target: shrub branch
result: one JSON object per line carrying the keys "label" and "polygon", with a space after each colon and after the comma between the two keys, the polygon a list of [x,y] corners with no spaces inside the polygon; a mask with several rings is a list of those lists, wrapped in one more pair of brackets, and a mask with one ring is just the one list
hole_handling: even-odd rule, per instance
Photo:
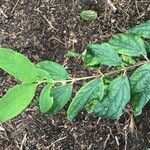
{"label": "shrub branch", "polygon": [[[121,72],[127,72],[127,71],[135,68],[150,62],[150,60],[145,60],[147,61],[141,61],[131,66],[122,68],[122,69],[112,71],[104,73],[99,74],[97,75],[89,76],[78,78],[73,78],[70,80],[66,80],[66,82],[75,82],[83,80],[88,80],[89,79],[102,77],[110,75],[117,74]],[[62,81],[55,81],[58,82],[64,82]]]}

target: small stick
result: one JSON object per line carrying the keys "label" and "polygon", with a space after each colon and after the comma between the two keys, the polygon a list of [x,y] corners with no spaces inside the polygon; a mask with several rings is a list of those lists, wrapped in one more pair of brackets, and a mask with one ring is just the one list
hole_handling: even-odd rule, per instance
{"label": "small stick", "polygon": [[38,9],[33,9],[38,12],[39,12],[48,24],[49,24],[51,30],[52,29],[53,29],[57,31],[57,29],[52,25],[51,21],[49,21],[47,17],[44,15],[43,16],[43,12]]}
{"label": "small stick", "polygon": [[44,14],[43,17],[47,22],[49,25],[51,30],[52,29],[57,30],[48,19]]}
{"label": "small stick", "polygon": [[11,13],[13,13],[18,4],[20,0],[17,0],[17,1],[12,10]]}
{"label": "small stick", "polygon": [[107,143],[110,138],[110,134],[109,133],[104,143],[103,150],[105,149]]}
{"label": "small stick", "polygon": [[119,137],[115,136],[115,140],[118,146],[120,145],[119,142],[118,138]]}
{"label": "small stick", "polygon": [[27,139],[27,133],[26,133],[23,138],[21,145],[20,150],[23,150],[23,147]]}
{"label": "small stick", "polygon": [[2,9],[0,7],[0,14],[1,14],[6,18],[8,18],[8,16],[4,13]]}
{"label": "small stick", "polygon": [[108,5],[111,7],[114,13],[118,10],[117,9],[114,5],[111,0],[107,0]]}
{"label": "small stick", "polygon": [[1,124],[0,126],[0,131],[5,131],[5,130],[2,126]]}
{"label": "small stick", "polygon": [[55,146],[55,142],[56,143],[63,140],[67,138],[67,136],[60,138],[55,141],[49,146],[47,147],[49,148],[53,146],[54,144]]}

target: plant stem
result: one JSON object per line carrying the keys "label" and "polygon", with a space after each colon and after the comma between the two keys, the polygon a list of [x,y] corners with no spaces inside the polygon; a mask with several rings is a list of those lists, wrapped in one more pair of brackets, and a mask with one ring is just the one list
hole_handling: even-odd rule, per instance
{"label": "plant stem", "polygon": [[56,83],[63,83],[65,81],[66,83],[70,82],[73,83],[77,81],[85,80],[90,79],[102,77],[110,75],[117,74],[121,72],[125,72],[124,73],[133,68],[138,67],[145,64],[150,62],[150,60],[145,60],[147,61],[142,61],[131,66],[122,68],[122,69],[112,71],[104,73],[101,73],[97,75],[90,76],[78,78],[73,78],[68,80],[60,80],[53,82]]}
{"label": "plant stem", "polygon": [[124,72],[125,72],[133,68],[138,67],[142,65],[150,62],[150,60],[145,60],[147,61],[142,61],[131,66],[122,68],[122,69],[112,71],[97,75],[90,76],[86,77],[76,78],[71,80],[67,80],[67,82],[72,82],[72,81],[76,82],[77,81],[90,79],[95,78],[106,76],[110,75],[117,74],[123,71]]}

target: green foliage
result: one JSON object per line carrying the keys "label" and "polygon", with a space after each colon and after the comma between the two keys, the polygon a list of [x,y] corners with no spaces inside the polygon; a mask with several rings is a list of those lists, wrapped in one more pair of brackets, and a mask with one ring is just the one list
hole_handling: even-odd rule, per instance
{"label": "green foliage", "polygon": [[121,65],[121,61],[117,53],[110,44],[106,43],[102,43],[104,44],[90,44],[86,47],[87,51],[85,55],[85,62],[87,66],[92,66],[100,64],[104,64],[110,66],[119,66]]}
{"label": "green foliage", "polygon": [[0,68],[1,68],[7,72],[12,75],[17,79],[24,82],[32,82],[37,81],[37,71],[35,67],[30,61],[29,59],[28,59],[24,56],[10,49],[0,48]]}
{"label": "green foliage", "polygon": [[63,67],[63,66],[60,65],[54,62],[50,61],[43,61],[39,63],[36,65],[36,67],[44,70],[47,71],[54,81],[55,80],[66,80],[69,76],[67,72]]}
{"label": "green foliage", "polygon": [[128,31],[131,33],[132,33],[136,34],[145,38],[150,38],[150,20],[146,21],[145,23],[138,25]]}
{"label": "green foliage", "polygon": [[5,121],[10,119],[16,116],[23,110],[28,106],[34,96],[36,88],[36,84],[29,83],[18,85],[9,90],[0,100],[0,121]]}
{"label": "green foliage", "polygon": [[136,35],[124,34],[117,34],[116,36],[115,34],[109,42],[111,44],[115,47],[118,53],[130,56],[134,56],[147,55],[147,52],[146,52],[144,40],[140,37]]}
{"label": "green foliage", "polygon": [[103,97],[103,92],[104,94],[103,89],[104,91],[103,83],[101,79],[95,79],[85,84],[77,93],[70,105],[67,112],[67,119],[71,121],[73,120],[73,119],[84,106],[88,103],[93,100],[100,99]]}
{"label": "green foliage", "polygon": [[91,109],[91,113],[99,117],[103,117],[108,118],[115,119],[119,118],[122,114],[122,112],[127,103],[129,102],[130,98],[130,88],[128,78],[126,75],[123,75],[113,80],[110,84],[108,88],[107,94],[106,95],[103,99],[102,101],[96,103],[96,105]]}
{"label": "green foliage", "polygon": [[145,44],[148,55],[150,55],[150,42],[146,41],[145,40]]}
{"label": "green foliage", "polygon": [[91,20],[95,20],[97,17],[97,13],[94,11],[89,10],[85,10],[81,12],[80,15],[82,19],[87,21]]}
{"label": "green foliage", "polygon": [[82,57],[82,54],[80,54],[76,52],[68,51],[65,55],[65,56],[70,57]]}
{"label": "green foliage", "polygon": [[6,121],[13,118],[23,111],[27,107],[34,97],[37,86],[43,84],[44,86],[40,94],[38,102],[39,102],[39,110],[47,116],[55,114],[67,104],[71,98],[73,85],[77,82],[83,80],[91,80],[83,85],[75,95],[68,108],[67,113],[67,119],[71,122],[82,109],[86,109],[87,112],[99,117],[114,119],[118,119],[122,115],[125,108],[128,103],[132,106],[134,116],[141,114],[143,107],[147,104],[150,99],[150,59],[149,61],[150,48],[149,39],[144,38],[150,38],[150,20],[144,23],[135,27],[125,34],[121,33],[121,34],[114,35],[110,41],[100,44],[88,44],[84,53],[80,54],[73,52],[68,52],[66,56],[77,57],[81,57],[86,66],[98,69],[95,75],[78,78],[71,78],[65,68],[61,65],[51,61],[42,61],[35,65],[32,63],[25,56],[10,49],[0,48],[0,68],[22,82],[11,88],[0,100],[0,121]]}
{"label": "green foliage", "polygon": [[54,101],[52,106],[50,110],[45,114],[50,115],[57,113],[60,109],[62,109],[64,107],[71,97],[72,91],[72,86],[71,84],[68,84],[64,85],[58,86],[52,89],[51,92],[51,97],[53,97]]}
{"label": "green foliage", "polygon": [[135,115],[136,116],[140,114],[141,114],[142,110],[142,109],[146,103],[150,100],[150,63],[148,63],[138,68],[133,74],[130,79],[131,85],[132,97],[131,102],[133,106],[133,110]]}
{"label": "green foliage", "polygon": [[42,113],[45,113],[49,111],[52,106],[54,102],[53,101],[53,97],[50,97],[50,90],[52,86],[51,84],[47,84],[42,90],[39,98],[39,106]]}
{"label": "green foliage", "polygon": [[53,80],[49,73],[46,71],[42,69],[38,68],[37,67],[37,72],[39,80],[42,79],[40,80],[45,80],[52,81]]}
{"label": "green foliage", "polygon": [[131,64],[132,65],[136,63],[136,61],[131,57],[123,54],[121,55],[122,57],[122,61],[123,61],[125,65]]}

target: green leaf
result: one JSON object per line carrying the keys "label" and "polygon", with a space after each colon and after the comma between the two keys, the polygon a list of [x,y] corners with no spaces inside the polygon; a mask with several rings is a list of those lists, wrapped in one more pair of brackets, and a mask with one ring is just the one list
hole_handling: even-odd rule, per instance
{"label": "green leaf", "polygon": [[128,31],[131,33],[132,33],[136,34],[145,38],[150,38],[150,20],[146,21],[146,22],[136,26]]}
{"label": "green leaf", "polygon": [[54,101],[52,106],[50,110],[45,114],[49,115],[56,114],[58,111],[64,107],[71,97],[72,91],[72,85],[68,84],[66,85],[64,85],[56,87],[51,90],[51,96],[52,96]]}
{"label": "green leaf", "polygon": [[89,102],[96,99],[101,99],[103,96],[104,90],[103,83],[102,79],[95,79],[85,84],[77,93],[70,105],[67,112],[67,119],[70,121],[72,121],[74,118],[82,108],[84,108],[87,103],[91,103]]}
{"label": "green leaf", "polygon": [[60,65],[57,63],[50,61],[43,61],[39,63],[36,65],[36,67],[44,70],[47,71],[54,81],[55,80],[64,80],[68,79],[69,76],[67,72],[64,68],[64,67]]}
{"label": "green leaf", "polygon": [[39,80],[48,80],[49,82],[54,80],[52,78],[50,75],[50,74],[46,71],[42,69],[38,68],[37,69]]}
{"label": "green leaf", "polygon": [[68,51],[65,55],[65,56],[70,57],[82,57],[83,55],[82,54],[70,51]]}
{"label": "green leaf", "polygon": [[126,75],[123,75],[113,80],[110,84],[108,88],[108,92],[107,94],[101,102],[97,102],[91,111],[91,113],[99,117],[115,119],[119,118],[122,114],[122,112],[127,103],[129,102],[130,98],[130,88],[128,79]]}
{"label": "green leaf", "polygon": [[137,116],[141,114],[143,108],[150,99],[150,63],[149,63],[147,64],[146,64],[140,67],[136,70],[135,71],[131,77],[130,79],[131,85],[132,98],[131,101],[133,107],[134,115]]}
{"label": "green leaf", "polygon": [[115,47],[118,53],[130,56],[136,56],[147,55],[147,54],[144,41],[143,40],[143,39],[136,35],[124,34],[117,34],[116,36],[115,34],[109,42],[111,44]]}
{"label": "green leaf", "polygon": [[33,98],[35,93],[36,88],[36,84],[22,84],[20,85],[14,86],[13,88],[8,91],[7,92],[0,100],[0,121],[6,121],[16,116],[24,110],[29,104]]}
{"label": "green leaf", "polygon": [[0,68],[1,68],[7,72],[12,75],[19,80],[25,82],[30,82],[37,81],[37,72],[35,67],[30,61],[30,60],[25,57],[25,56],[10,49],[2,48],[0,48]]}
{"label": "green leaf", "polygon": [[113,46],[107,43],[102,43],[104,44],[91,44],[87,45],[86,50],[87,48],[87,51],[85,55],[85,62],[87,66],[92,66],[100,64],[104,64],[110,66],[119,66],[121,65],[121,61],[118,55],[114,49],[113,50]]}
{"label": "green leaf", "polygon": [[50,91],[52,87],[52,84],[48,84],[42,89],[39,99],[39,103],[40,111],[43,113],[45,113],[49,111],[53,104],[53,97],[50,97]]}
{"label": "green leaf", "polygon": [[149,56],[150,54],[150,42],[147,42],[145,41],[146,50],[148,54]]}
{"label": "green leaf", "polygon": [[97,13],[94,11],[89,10],[85,10],[81,12],[80,15],[82,19],[87,21],[90,20],[95,20],[97,17]]}
{"label": "green leaf", "polygon": [[136,62],[132,57],[128,56],[122,54],[122,61],[128,64],[132,64],[132,65],[136,63]]}

